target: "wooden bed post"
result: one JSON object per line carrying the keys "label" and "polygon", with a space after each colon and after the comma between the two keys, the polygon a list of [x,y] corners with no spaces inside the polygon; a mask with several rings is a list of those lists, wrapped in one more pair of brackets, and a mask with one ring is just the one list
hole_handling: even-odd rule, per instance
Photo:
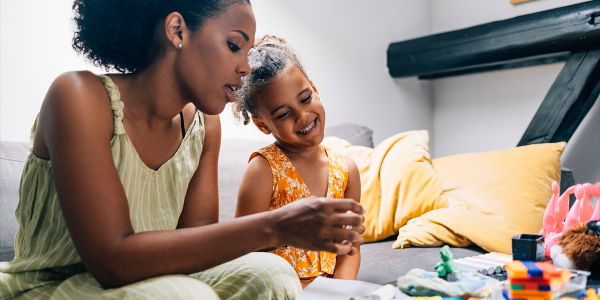
{"label": "wooden bed post", "polygon": [[517,146],[533,144],[565,141],[567,143],[600,94],[600,50],[593,50],[584,52],[573,53],[568,59],[546,96]]}

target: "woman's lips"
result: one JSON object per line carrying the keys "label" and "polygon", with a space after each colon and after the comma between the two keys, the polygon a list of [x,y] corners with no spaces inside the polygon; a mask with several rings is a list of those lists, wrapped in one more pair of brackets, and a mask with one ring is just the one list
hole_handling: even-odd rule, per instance
{"label": "woman's lips", "polygon": [[224,88],[225,92],[227,96],[227,98],[229,102],[233,102],[235,101],[235,97],[233,93],[234,91],[234,87],[226,85]]}

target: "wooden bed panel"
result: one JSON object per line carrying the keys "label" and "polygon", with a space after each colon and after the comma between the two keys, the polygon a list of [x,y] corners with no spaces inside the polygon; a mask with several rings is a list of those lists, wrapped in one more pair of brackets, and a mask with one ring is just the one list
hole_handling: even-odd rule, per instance
{"label": "wooden bed panel", "polygon": [[600,94],[600,0],[586,2],[463,29],[389,44],[387,62],[391,77],[402,77],[417,76],[421,79],[431,79],[475,73],[566,61],[565,65],[550,89],[520,141],[518,145],[565,141],[569,140]]}
{"label": "wooden bed panel", "polygon": [[600,1],[591,1],[568,6],[458,30],[390,44],[387,51],[387,63],[391,77],[402,77],[419,76],[422,80],[492,70],[500,68],[515,67],[555,62],[566,59],[565,52],[584,51],[600,47]]}
{"label": "wooden bed panel", "polygon": [[520,141],[518,146],[541,143],[565,141],[569,140],[587,113],[591,108],[600,94],[600,50],[594,50],[585,52],[574,53],[569,58],[553,84]]}

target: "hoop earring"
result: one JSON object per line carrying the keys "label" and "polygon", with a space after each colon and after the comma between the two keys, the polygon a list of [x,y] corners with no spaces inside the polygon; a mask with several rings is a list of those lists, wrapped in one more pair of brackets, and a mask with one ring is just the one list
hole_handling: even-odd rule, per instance
{"label": "hoop earring", "polygon": [[180,48],[182,48],[182,43],[179,43],[178,46]]}

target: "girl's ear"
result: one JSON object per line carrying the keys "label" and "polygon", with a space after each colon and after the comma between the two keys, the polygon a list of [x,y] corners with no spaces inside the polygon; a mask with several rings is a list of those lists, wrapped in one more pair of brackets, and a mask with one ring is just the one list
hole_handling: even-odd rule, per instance
{"label": "girl's ear", "polygon": [[266,124],[261,120],[253,116],[252,115],[252,120],[253,122],[260,131],[268,135],[271,133],[271,132]]}
{"label": "girl's ear", "polygon": [[312,80],[309,79],[310,84],[314,91],[318,94],[320,93],[318,91]]}

